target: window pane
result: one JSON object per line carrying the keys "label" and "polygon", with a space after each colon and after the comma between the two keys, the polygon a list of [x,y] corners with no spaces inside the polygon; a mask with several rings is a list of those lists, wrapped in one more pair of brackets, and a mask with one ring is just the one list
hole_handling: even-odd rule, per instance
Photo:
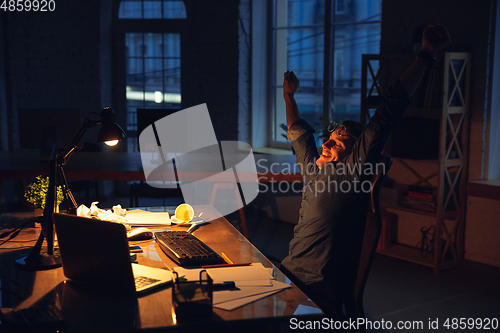
{"label": "window pane", "polygon": [[163,45],[162,38],[162,34],[160,33],[145,33],[144,36],[144,42],[145,46],[144,51],[144,56],[147,57],[162,57],[162,49]]}
{"label": "window pane", "polygon": [[135,115],[137,108],[143,107],[144,95],[144,87],[143,64],[143,58],[131,58],[127,59],[126,80],[126,88],[127,110],[127,130],[136,130],[136,126]]}
{"label": "window pane", "polygon": [[299,78],[302,86],[313,87],[323,86],[324,52],[324,28],[295,29],[288,30],[287,55],[288,70],[293,70]]}
{"label": "window pane", "polygon": [[[283,72],[293,70],[299,78],[301,83],[296,98],[303,118],[320,129],[320,117],[332,118],[335,113],[335,120],[355,119],[359,121],[361,80],[361,54],[378,54],[380,42],[381,0],[332,0],[334,15],[331,22],[325,22],[325,0],[275,0],[274,48],[275,52],[274,73],[275,78],[273,92],[275,100],[275,107],[273,121],[273,140],[278,141],[286,141],[281,135],[282,130],[279,125],[285,122],[285,107],[282,95]],[[325,55],[324,38],[324,29],[331,29],[334,42],[330,49],[332,53]],[[323,105],[324,89],[331,89],[331,104]],[[326,73],[324,61],[325,57],[331,61],[331,71]],[[325,86],[330,80],[332,87]]]}
{"label": "window pane", "polygon": [[163,68],[161,59],[145,59],[145,98],[147,107],[161,107],[163,102],[163,85],[162,74]]}
{"label": "window pane", "polygon": [[161,19],[162,17],[162,1],[146,0],[144,2],[144,18],[147,19]]}
{"label": "window pane", "polygon": [[164,100],[166,108],[176,108],[180,107],[181,99],[181,74],[180,41],[180,34],[164,34],[164,71],[163,75],[164,81]]}
{"label": "window pane", "polygon": [[166,19],[184,19],[187,17],[186,10],[185,6],[183,1],[163,1],[163,9],[164,7],[163,17]]}
{"label": "window pane", "polygon": [[315,28],[281,29],[276,31],[276,46],[277,54],[284,58],[286,50],[286,59],[276,58],[276,112],[274,122],[274,140],[284,142],[287,140],[281,135],[282,130],[279,124],[286,123],[285,111],[282,92],[283,73],[288,70],[294,71],[300,81],[300,88],[296,95],[297,102],[300,107],[301,115],[303,118],[312,124],[318,122],[323,113],[323,90],[324,68],[324,27],[319,27]]}
{"label": "window pane", "polygon": [[[341,121],[347,119],[355,120],[359,121],[360,116],[361,66],[362,54],[378,54],[380,42],[380,24],[359,24],[355,25],[335,26],[335,41],[333,69],[333,86],[332,101],[334,108],[335,119]],[[377,71],[377,63],[373,63],[374,67],[374,71]]]}
{"label": "window pane", "polygon": [[180,73],[181,75],[180,66],[181,64],[180,59],[164,59],[164,66],[165,69],[164,74],[164,93],[164,100],[166,108],[173,107],[180,107],[181,99],[181,80]]}
{"label": "window pane", "polygon": [[324,21],[325,4],[325,0],[289,0],[287,6],[282,5],[279,3],[285,1],[278,1],[277,8],[277,14],[282,15],[286,12],[287,21],[277,25],[280,26],[287,26],[289,27],[294,26],[317,25],[323,25]]}
{"label": "window pane", "polygon": [[141,19],[142,17],[142,1],[127,0],[123,0],[120,4],[118,17],[122,19]]}
{"label": "window pane", "polygon": [[123,19],[185,19],[187,16],[185,5],[182,0],[163,0],[165,1],[157,0],[122,0],[119,9],[118,18]]}
{"label": "window pane", "polygon": [[127,33],[125,38],[126,48],[126,56],[127,58],[132,57],[142,57],[144,53],[143,37],[143,33]]}
{"label": "window pane", "polygon": [[343,22],[380,21],[381,17],[382,0],[335,0],[335,23]]}
{"label": "window pane", "polygon": [[163,47],[164,45],[164,57],[173,57],[180,58],[181,53],[180,50],[180,34],[168,33],[167,34],[163,34],[164,42]]}

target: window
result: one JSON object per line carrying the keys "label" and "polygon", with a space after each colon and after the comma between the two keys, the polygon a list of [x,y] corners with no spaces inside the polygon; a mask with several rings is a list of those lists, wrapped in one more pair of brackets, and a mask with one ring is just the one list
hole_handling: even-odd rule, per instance
{"label": "window", "polygon": [[272,146],[279,147],[286,143],[280,124],[286,123],[282,86],[283,73],[292,69],[300,79],[301,85],[296,97],[303,118],[312,124],[319,124],[322,117],[339,121],[347,119],[360,120],[361,55],[367,53],[379,53],[380,44],[381,0],[275,0],[273,10],[273,56],[272,87],[273,107],[271,125],[273,129],[271,138]]}
{"label": "window", "polygon": [[124,0],[119,2],[117,13],[117,38],[120,51],[115,53],[122,59],[116,59],[120,64],[116,71],[125,75],[118,79],[123,90],[119,94],[120,98],[125,100],[123,107],[126,111],[126,129],[129,136],[128,151],[137,151],[137,137],[141,133],[137,133],[137,109],[180,109],[182,101],[182,87],[181,42],[185,29],[187,13],[184,1],[176,0]]}
{"label": "window", "polygon": [[187,17],[185,4],[180,0],[169,0],[165,1],[151,0],[123,0],[120,4],[118,18],[123,19],[184,19]]}
{"label": "window", "polygon": [[180,81],[181,83],[180,34],[170,33],[125,33],[126,47],[126,89],[127,111],[127,130],[132,131],[137,130],[136,112],[137,108],[158,108],[165,109],[169,108],[176,109],[180,108],[181,98]]}

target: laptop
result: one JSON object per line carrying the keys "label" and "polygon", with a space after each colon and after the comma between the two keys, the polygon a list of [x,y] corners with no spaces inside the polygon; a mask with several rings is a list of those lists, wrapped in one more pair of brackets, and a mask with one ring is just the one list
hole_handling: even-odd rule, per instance
{"label": "laptop", "polygon": [[150,267],[133,263],[131,265],[129,246],[125,226],[119,223],[105,221],[89,218],[66,214],[54,213],[53,218],[56,230],[64,275],[69,279],[87,284],[116,294],[131,295],[144,292],[156,287],[171,283],[172,279],[171,271],[164,269]]}

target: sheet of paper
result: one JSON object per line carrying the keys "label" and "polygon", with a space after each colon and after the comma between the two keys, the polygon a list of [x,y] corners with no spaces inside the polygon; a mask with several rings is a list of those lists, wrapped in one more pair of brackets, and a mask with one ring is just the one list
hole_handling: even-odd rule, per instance
{"label": "sheet of paper", "polygon": [[[214,302],[213,307],[214,307],[230,311],[242,306],[249,304],[257,300],[261,299],[288,288],[292,286],[287,284],[283,284],[280,288],[278,285],[272,287],[262,288],[242,288],[240,296],[231,295],[232,299],[230,299],[224,302],[219,302],[221,298],[219,295],[222,292],[214,292]],[[265,292],[258,293],[256,294],[250,291],[246,291],[245,289],[256,289],[265,290]],[[248,296],[243,296],[246,292]],[[227,298],[227,295],[222,296]],[[214,303],[217,302],[217,304]]]}
{"label": "sheet of paper", "polygon": [[278,291],[291,287],[288,284],[274,280],[272,283],[272,286],[266,287],[242,287],[237,290],[228,290],[218,291],[213,293],[213,305],[218,304],[230,301],[237,299],[243,299],[248,297],[270,292],[273,291]]}
{"label": "sheet of paper", "polygon": [[[248,266],[222,267],[206,269],[212,278],[214,283],[221,283],[225,281],[234,281],[237,287],[248,286],[272,286],[271,279],[273,281],[272,268],[266,268],[260,263],[254,263]],[[180,277],[183,277],[190,281],[199,280],[199,273],[202,269],[198,268],[192,269],[177,267],[174,270],[178,273]]]}
{"label": "sheet of paper", "polygon": [[224,267],[206,269],[214,281],[234,281],[237,286],[248,285],[260,285],[263,283],[267,286],[269,281],[273,279],[272,273],[272,269],[265,268],[261,263],[253,263],[248,266]]}
{"label": "sheet of paper", "polygon": [[213,305],[213,307],[229,311],[231,311],[235,309],[240,307],[271,295],[280,291],[281,290],[274,290],[269,292],[251,296],[242,299],[238,299],[222,303],[216,304]]}
{"label": "sheet of paper", "polygon": [[[274,280],[272,273],[272,268],[266,268],[260,263],[254,263],[249,266],[223,267],[207,269],[208,272],[213,279],[215,283],[221,283],[224,281],[234,281],[238,290],[229,290],[215,291],[213,294],[213,303],[215,307],[227,310],[231,310],[265,297],[290,287],[290,285],[285,283]],[[202,269],[198,268],[192,269],[178,267],[173,268],[180,276],[192,281],[199,280],[199,273]]]}
{"label": "sheet of paper", "polygon": [[153,212],[141,210],[137,209],[138,210],[131,210],[127,212],[126,219],[128,220],[127,224],[135,226],[153,226],[160,225],[162,226],[167,225],[171,225],[170,217],[168,212]]}

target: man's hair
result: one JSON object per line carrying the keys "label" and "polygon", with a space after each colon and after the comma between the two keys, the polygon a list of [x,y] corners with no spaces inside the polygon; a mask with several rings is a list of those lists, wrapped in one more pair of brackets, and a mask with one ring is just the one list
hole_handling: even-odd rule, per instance
{"label": "man's hair", "polygon": [[365,127],[366,126],[357,121],[349,120],[343,121],[342,125],[346,126],[347,131],[352,135],[358,138],[359,138]]}

